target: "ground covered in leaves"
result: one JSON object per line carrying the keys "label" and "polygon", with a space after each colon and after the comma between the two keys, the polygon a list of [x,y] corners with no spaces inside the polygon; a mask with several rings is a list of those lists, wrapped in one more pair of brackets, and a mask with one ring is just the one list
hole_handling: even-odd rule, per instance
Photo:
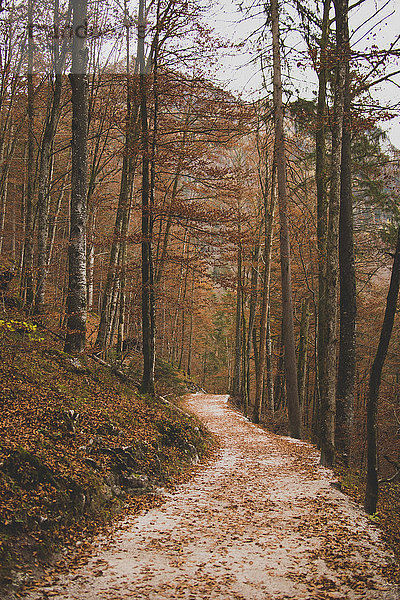
{"label": "ground covered in leaves", "polygon": [[196,394],[187,398],[187,408],[197,415],[220,438],[220,453],[217,460],[200,470],[196,477],[171,494],[163,504],[141,515],[127,517],[105,536],[99,537],[91,555],[70,571],[54,571],[43,583],[25,590],[22,597],[32,600],[40,600],[51,597],[60,600],[175,600],[179,599],[294,600],[398,600],[400,591],[397,584],[389,582],[386,575],[394,560],[382,541],[379,531],[363,511],[339,490],[332,471],[320,466],[318,452],[309,444],[269,433],[252,424],[226,404],[228,397]]}
{"label": "ground covered in leaves", "polygon": [[[381,529],[383,537],[392,549],[398,560],[390,566],[390,577],[400,583],[400,484],[398,476],[393,477],[395,473],[399,450],[398,440],[400,432],[397,422],[393,415],[393,407],[388,406],[388,399],[391,393],[391,402],[395,399],[400,397],[398,391],[388,388],[384,381],[383,389],[385,390],[380,399],[378,414],[378,448],[379,476],[380,482],[378,503],[376,513],[369,518]],[[352,438],[350,466],[344,466],[339,457],[335,469],[341,489],[361,506],[364,505],[366,482],[366,407],[358,405],[356,412]],[[283,435],[288,435],[287,415],[286,410],[279,410],[271,417],[265,413],[262,425],[266,430]],[[391,460],[387,460],[387,455]]]}
{"label": "ground covered in leaves", "polygon": [[[97,527],[128,505],[133,511],[159,503],[159,487],[167,487],[181,478],[212,445],[211,437],[202,425],[176,406],[173,397],[155,399],[139,395],[131,379],[124,382],[107,368],[87,358],[77,361],[64,354],[52,337],[17,317],[0,322],[0,560],[2,584],[11,582],[10,567],[15,568],[22,581],[59,545],[85,544],[85,538]],[[163,368],[160,373],[163,392],[170,392],[176,382],[167,380],[169,373]]]}

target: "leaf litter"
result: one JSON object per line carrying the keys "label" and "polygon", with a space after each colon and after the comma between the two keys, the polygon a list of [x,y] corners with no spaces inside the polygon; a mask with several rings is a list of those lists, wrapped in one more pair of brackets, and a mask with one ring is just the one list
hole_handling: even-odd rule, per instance
{"label": "leaf litter", "polygon": [[85,566],[80,563],[69,573],[62,572],[40,588],[27,591],[20,596],[30,600],[58,599],[63,600],[161,600],[165,599],[302,600],[395,600],[400,598],[400,587],[384,579],[383,571],[394,559],[384,544],[377,529],[359,507],[333,486],[333,472],[319,465],[319,454],[311,445],[267,432],[250,423],[227,404],[227,396],[193,394],[186,399],[186,409],[196,414],[220,440],[220,451],[217,459],[167,497],[165,502],[143,514],[128,516],[107,535],[99,538]]}

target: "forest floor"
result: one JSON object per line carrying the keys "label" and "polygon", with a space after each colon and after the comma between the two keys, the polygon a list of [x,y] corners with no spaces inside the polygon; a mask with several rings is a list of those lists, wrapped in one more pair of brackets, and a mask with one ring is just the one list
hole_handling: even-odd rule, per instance
{"label": "forest floor", "polygon": [[163,396],[151,397],[140,395],[137,390],[138,372],[132,368],[121,374],[87,354],[77,359],[63,353],[58,338],[24,320],[23,314],[16,314],[0,321],[0,599],[16,598],[21,589],[32,584],[55,563],[68,565],[70,556],[76,561],[77,548],[84,556],[89,549],[93,536],[127,511],[131,515],[163,503],[162,490],[169,490],[190,478],[199,460],[214,452],[214,441],[208,430],[194,417],[186,413],[178,406],[189,385],[183,374],[159,360],[156,369],[157,390]]}
{"label": "forest floor", "polygon": [[227,396],[193,394],[186,399],[186,409],[196,414],[220,440],[220,453],[215,461],[203,467],[195,477],[170,494],[162,505],[142,514],[128,517],[118,523],[106,534],[97,539],[89,556],[68,573],[56,572],[37,588],[20,595],[30,600],[53,598],[61,600],[94,600],[231,599],[250,600],[287,599],[394,600],[400,598],[400,588],[387,580],[393,558],[384,545],[379,531],[363,511],[336,488],[333,472],[318,465],[318,454],[311,445],[263,431],[227,405]]}

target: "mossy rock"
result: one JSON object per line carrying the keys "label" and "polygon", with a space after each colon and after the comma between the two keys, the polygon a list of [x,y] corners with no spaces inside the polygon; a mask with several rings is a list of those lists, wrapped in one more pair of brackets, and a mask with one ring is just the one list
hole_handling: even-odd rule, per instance
{"label": "mossy rock", "polygon": [[1,466],[2,471],[11,478],[26,489],[32,489],[41,483],[47,483],[58,489],[59,485],[55,478],[50,468],[48,467],[33,454],[22,448],[21,448],[10,453]]}

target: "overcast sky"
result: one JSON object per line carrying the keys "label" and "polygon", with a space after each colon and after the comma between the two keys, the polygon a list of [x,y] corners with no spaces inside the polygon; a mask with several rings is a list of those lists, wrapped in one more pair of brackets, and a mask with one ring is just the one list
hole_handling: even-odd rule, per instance
{"label": "overcast sky", "polygon": [[[352,48],[361,51],[369,48],[374,44],[381,48],[387,48],[400,32],[400,0],[366,0],[362,5],[350,13],[350,24]],[[257,97],[262,89],[262,80],[259,63],[252,65],[252,54],[248,51],[235,51],[231,57],[223,57],[219,77],[225,81],[229,81],[229,87],[234,90],[243,93],[246,97],[250,96]],[[234,0],[218,0],[214,8],[213,23],[216,30],[230,39],[237,42],[247,37],[264,23],[261,15],[252,18],[244,18],[244,14],[238,11],[238,2]],[[315,74],[311,70],[305,71],[299,71],[295,66],[297,59],[296,51],[302,51],[300,37],[292,33],[289,42],[297,49],[288,55],[293,59],[291,73],[291,81],[285,80],[295,94],[296,88],[304,98],[312,98],[317,89],[317,82]],[[392,106],[398,104],[395,119],[381,125],[388,133],[393,144],[400,148],[400,74],[394,78],[399,87],[393,84],[383,84],[376,88],[373,95],[381,102],[388,102]],[[396,65],[392,64],[392,70],[400,69],[400,60]],[[243,0],[243,6],[249,5],[251,0]],[[395,46],[400,50],[400,42]],[[372,26],[373,30],[368,34]]]}

